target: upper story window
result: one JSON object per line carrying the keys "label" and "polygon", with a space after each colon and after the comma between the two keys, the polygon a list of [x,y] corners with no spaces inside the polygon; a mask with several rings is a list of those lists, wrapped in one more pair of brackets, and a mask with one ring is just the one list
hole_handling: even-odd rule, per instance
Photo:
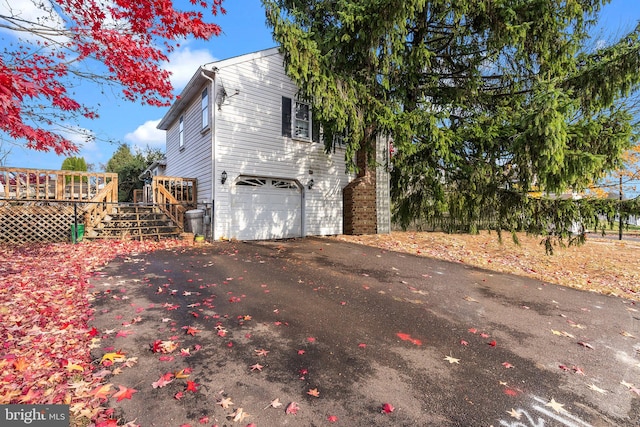
{"label": "upper story window", "polygon": [[209,124],[209,103],[208,88],[205,88],[202,93],[201,98],[201,102],[202,124],[202,129],[208,128]]}
{"label": "upper story window", "polygon": [[309,104],[299,101],[294,101],[290,98],[286,97],[282,97],[282,135],[288,137],[304,140],[313,140],[319,143],[319,132],[315,132],[315,127],[312,121],[312,110]]}
{"label": "upper story window", "polygon": [[183,116],[180,116],[179,123],[179,147],[181,150],[184,146],[184,120]]}
{"label": "upper story window", "polygon": [[302,139],[310,139],[311,135],[311,116],[310,107],[308,104],[296,101],[295,105],[294,128],[294,137]]}

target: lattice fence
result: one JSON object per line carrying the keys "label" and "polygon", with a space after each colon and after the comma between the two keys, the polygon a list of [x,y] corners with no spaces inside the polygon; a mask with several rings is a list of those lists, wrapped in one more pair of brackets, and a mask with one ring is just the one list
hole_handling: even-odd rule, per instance
{"label": "lattice fence", "polygon": [[[35,203],[31,202],[17,203],[0,203],[0,242],[18,243],[39,242],[59,242],[70,241],[71,233],[71,226],[74,222],[74,210],[72,204],[54,203]],[[78,221],[82,222],[81,208],[78,208]]]}

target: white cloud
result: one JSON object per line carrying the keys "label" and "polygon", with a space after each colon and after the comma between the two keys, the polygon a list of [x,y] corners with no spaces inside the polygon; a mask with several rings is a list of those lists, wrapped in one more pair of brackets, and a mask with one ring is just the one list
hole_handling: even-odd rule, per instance
{"label": "white cloud", "polygon": [[158,148],[164,151],[165,147],[165,131],[156,128],[160,121],[160,119],[155,120],[150,120],[139,126],[132,132],[126,134],[124,138],[126,142],[128,142],[133,146],[143,150],[148,146],[151,148]]}
{"label": "white cloud", "polygon": [[216,59],[208,50],[200,49],[192,50],[188,47],[183,47],[169,54],[169,61],[162,67],[172,73],[171,80],[174,89],[179,91],[185,86],[196,71],[200,65],[216,61]]}
{"label": "white cloud", "polygon": [[[65,26],[63,19],[53,8],[49,3],[43,2],[37,2],[33,0],[0,0],[0,16],[5,16],[15,18],[21,20],[20,25],[26,27],[29,31],[17,31],[17,27],[12,24],[8,20],[4,20],[9,25],[1,27],[0,31],[10,34],[14,36],[33,41],[41,38],[38,32],[45,32],[49,40],[56,40],[60,43],[64,42],[68,39],[63,34]],[[57,36],[51,34],[51,30],[59,32]]]}

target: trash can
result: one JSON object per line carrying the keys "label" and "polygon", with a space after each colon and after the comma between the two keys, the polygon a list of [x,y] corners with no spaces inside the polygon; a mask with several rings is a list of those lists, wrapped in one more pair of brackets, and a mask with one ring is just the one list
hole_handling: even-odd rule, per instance
{"label": "trash can", "polygon": [[84,236],[84,224],[77,224],[77,231],[75,224],[71,224],[70,232],[71,234],[71,239],[72,243],[76,243],[82,241]]}
{"label": "trash can", "polygon": [[193,209],[185,212],[185,231],[193,233],[195,235],[203,235],[203,226],[204,210],[200,209]]}

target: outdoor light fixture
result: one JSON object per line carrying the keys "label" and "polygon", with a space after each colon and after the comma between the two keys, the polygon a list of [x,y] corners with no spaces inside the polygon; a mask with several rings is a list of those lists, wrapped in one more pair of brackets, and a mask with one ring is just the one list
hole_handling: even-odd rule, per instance
{"label": "outdoor light fixture", "polygon": [[313,179],[309,180],[309,181],[307,185],[309,190],[311,190],[313,188],[314,184],[314,180]]}
{"label": "outdoor light fixture", "polygon": [[225,184],[225,183],[227,179],[227,172],[225,171],[223,171],[221,175],[221,184]]}

